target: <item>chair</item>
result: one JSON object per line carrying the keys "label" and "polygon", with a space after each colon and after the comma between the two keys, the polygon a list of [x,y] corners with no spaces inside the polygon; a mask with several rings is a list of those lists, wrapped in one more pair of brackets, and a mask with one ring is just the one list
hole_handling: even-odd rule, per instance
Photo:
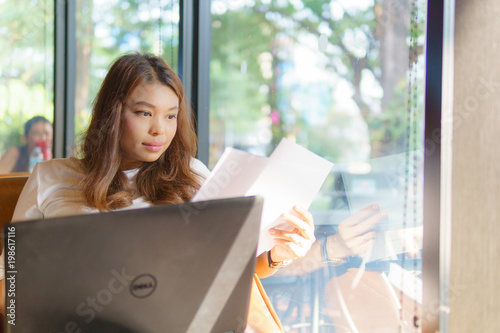
{"label": "chair", "polygon": [[2,175],[0,178],[0,227],[3,228],[3,226],[11,221],[14,211],[16,205],[21,192],[30,174],[10,174],[8,175]]}

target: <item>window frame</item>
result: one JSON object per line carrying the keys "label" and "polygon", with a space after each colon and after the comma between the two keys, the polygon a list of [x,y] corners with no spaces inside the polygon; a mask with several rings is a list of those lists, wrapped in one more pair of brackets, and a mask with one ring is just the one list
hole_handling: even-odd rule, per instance
{"label": "window frame", "polygon": [[55,13],[54,18],[55,33],[54,44],[54,118],[53,125],[54,129],[53,142],[53,157],[60,158],[70,156],[72,152],[72,148],[74,144],[74,114],[75,98],[76,76],[76,5],[75,1],[59,0],[54,0],[54,9]]}
{"label": "window frame", "polygon": [[446,252],[444,238],[450,231],[445,229],[441,220],[443,203],[441,183],[441,151],[443,88],[443,61],[450,61],[450,58],[444,59],[443,53],[445,45],[449,46],[453,41],[453,32],[448,30],[445,38],[445,16],[451,21],[450,5],[455,0],[428,1],[426,48],[425,108],[424,161],[424,194],[423,211],[424,227],[422,260],[423,294],[422,332],[448,332],[448,313],[442,310],[444,299],[442,291],[446,290],[449,284],[448,275],[443,269],[445,263],[450,261],[446,257]]}

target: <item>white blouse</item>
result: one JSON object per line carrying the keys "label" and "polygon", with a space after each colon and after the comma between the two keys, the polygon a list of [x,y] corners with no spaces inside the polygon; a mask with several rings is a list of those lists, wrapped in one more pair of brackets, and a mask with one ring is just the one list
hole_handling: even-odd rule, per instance
{"label": "white blouse", "polygon": [[[12,222],[83,214],[98,213],[97,209],[86,206],[82,190],[83,189],[82,182],[84,173],[79,160],[73,157],[62,159],[54,159],[44,162],[37,163],[31,175],[27,181],[21,193],[13,215]],[[210,173],[209,169],[200,161],[193,158],[191,161],[191,168],[197,173],[202,176],[201,181],[207,178]],[[147,201],[144,197],[133,199],[132,205],[125,207],[119,210],[133,209],[153,206],[151,202]],[[131,169],[124,172],[132,182],[139,169]],[[4,262],[3,253],[0,256],[0,280],[4,279]]]}
{"label": "white blouse", "polygon": [[[82,182],[84,173],[79,160],[73,157],[62,159],[54,159],[49,161],[37,163],[30,177],[26,183],[21,193],[13,215],[13,222],[25,220],[40,219],[73,215],[97,213],[98,209],[86,206],[82,190],[83,189]],[[196,172],[206,178],[210,172],[206,166],[200,161],[196,159],[192,159],[191,164],[191,168]],[[121,209],[131,209],[142,208],[152,206],[152,203],[141,197],[133,200],[133,204]],[[132,181],[139,169],[134,169],[125,171],[128,178]]]}

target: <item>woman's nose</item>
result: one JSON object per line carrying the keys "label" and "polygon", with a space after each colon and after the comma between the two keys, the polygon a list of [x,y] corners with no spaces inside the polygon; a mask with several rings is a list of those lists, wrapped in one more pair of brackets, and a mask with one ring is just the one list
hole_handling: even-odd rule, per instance
{"label": "woman's nose", "polygon": [[149,133],[151,135],[158,136],[156,135],[161,135],[165,133],[164,126],[161,120],[156,118],[157,119],[153,118],[151,121]]}

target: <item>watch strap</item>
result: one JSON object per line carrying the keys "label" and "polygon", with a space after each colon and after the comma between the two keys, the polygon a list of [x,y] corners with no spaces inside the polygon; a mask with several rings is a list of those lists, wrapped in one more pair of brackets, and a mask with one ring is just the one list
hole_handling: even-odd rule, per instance
{"label": "watch strap", "polygon": [[321,238],[321,244],[322,258],[322,262],[331,265],[340,265],[344,264],[348,261],[347,260],[340,258],[330,258],[328,255],[327,244],[328,236],[326,236]]}
{"label": "watch strap", "polygon": [[267,253],[268,263],[269,267],[274,269],[282,267],[289,265],[292,261],[293,260],[286,260],[278,262],[274,262],[271,257],[271,251],[268,251]]}

